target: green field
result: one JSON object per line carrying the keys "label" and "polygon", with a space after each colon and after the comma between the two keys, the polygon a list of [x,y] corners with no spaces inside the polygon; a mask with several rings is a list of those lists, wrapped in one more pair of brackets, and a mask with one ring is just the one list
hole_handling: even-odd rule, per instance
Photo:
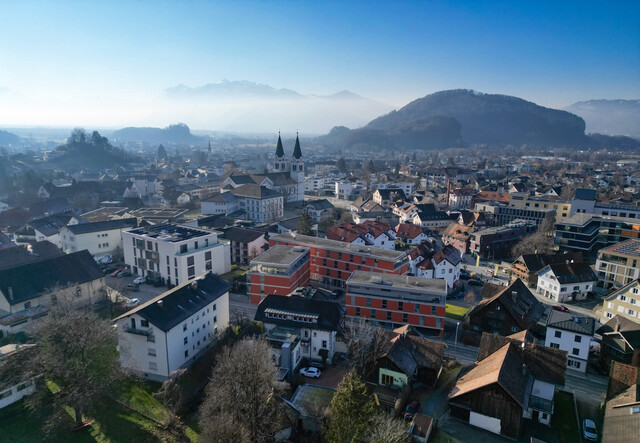
{"label": "green field", "polygon": [[461,320],[464,316],[468,310],[468,308],[456,306],[455,305],[447,304],[446,307],[446,311],[445,316],[452,319]]}

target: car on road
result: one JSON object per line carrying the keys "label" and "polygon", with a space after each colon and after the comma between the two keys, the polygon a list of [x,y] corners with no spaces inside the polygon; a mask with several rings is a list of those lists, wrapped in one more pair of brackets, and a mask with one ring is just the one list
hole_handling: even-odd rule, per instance
{"label": "car on road", "polygon": [[136,277],[133,281],[134,284],[139,284],[146,283],[146,277],[142,276],[138,276],[140,277]]}
{"label": "car on road", "polygon": [[462,290],[458,292],[451,295],[452,300],[453,299],[457,299],[464,298],[466,295],[466,291]]}
{"label": "car on road", "polygon": [[141,290],[137,284],[127,284],[125,288],[124,289],[125,291],[138,292]]}
{"label": "car on road", "polygon": [[473,286],[483,286],[484,284],[485,283],[481,280],[474,278],[472,278],[468,280],[468,285]]}
{"label": "car on road", "polygon": [[300,370],[300,374],[306,377],[316,378],[320,378],[321,372],[318,368],[312,367],[307,367]]}
{"label": "car on road", "polygon": [[419,411],[420,407],[420,403],[419,401],[414,399],[408,403],[405,409],[404,418],[405,420],[409,420],[413,419],[414,415]]}
{"label": "car on road", "polygon": [[123,270],[124,272],[124,268],[117,268],[117,269],[113,271],[110,275],[112,277],[117,277]]}
{"label": "car on road", "polygon": [[592,419],[584,419],[583,424],[583,435],[585,439],[592,441],[596,441],[598,440],[598,436],[595,424]]}
{"label": "car on road", "polygon": [[129,299],[125,304],[126,307],[134,307],[140,305],[140,300],[136,298],[131,298],[133,299]]}
{"label": "car on road", "polygon": [[567,313],[571,311],[565,306],[561,305],[554,305],[553,308],[554,309],[561,312],[565,312]]}

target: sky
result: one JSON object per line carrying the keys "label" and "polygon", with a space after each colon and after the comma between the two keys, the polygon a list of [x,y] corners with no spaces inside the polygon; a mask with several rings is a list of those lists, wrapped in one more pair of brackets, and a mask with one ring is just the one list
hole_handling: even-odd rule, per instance
{"label": "sky", "polygon": [[472,1],[468,2],[392,1],[233,1],[223,2],[105,1],[93,0],[89,2],[0,0],[0,125],[66,125],[87,124],[105,126],[136,124],[163,125],[186,119],[162,109],[164,89],[182,84],[194,87],[223,80],[248,80],[309,94],[331,94],[344,89],[398,107],[424,95],[444,89],[467,88],[484,92],[514,95],[550,107],[561,108],[581,100],[601,98],[640,99],[640,2],[636,1]]}

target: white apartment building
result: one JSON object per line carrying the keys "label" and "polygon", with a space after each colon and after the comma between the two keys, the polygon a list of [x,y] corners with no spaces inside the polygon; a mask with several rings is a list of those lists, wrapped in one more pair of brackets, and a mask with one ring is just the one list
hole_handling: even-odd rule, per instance
{"label": "white apartment building", "polygon": [[548,265],[538,273],[537,289],[537,293],[553,300],[559,303],[586,299],[588,293],[592,291],[597,282],[597,278],[588,263],[580,262],[571,262]]}
{"label": "white apartment building", "polygon": [[604,324],[616,315],[623,317],[633,322],[640,323],[640,281],[635,280],[614,291],[603,299],[603,306],[601,322]]}
{"label": "white apartment building", "polygon": [[178,285],[205,273],[223,274],[231,270],[229,243],[219,243],[217,232],[209,230],[168,223],[139,228],[123,232],[124,250],[125,263],[131,267],[133,273],[147,277],[151,280],[159,280],[171,285]]}
{"label": "white apartment building", "polygon": [[432,279],[444,279],[447,284],[447,289],[450,290],[456,286],[460,278],[460,270],[461,258],[459,253],[453,246],[447,245],[440,251],[434,254],[432,258],[424,258],[420,256],[421,260],[410,260],[412,271],[416,277]]}
{"label": "white apartment building", "polygon": [[122,256],[123,246],[123,231],[137,226],[137,218],[124,218],[122,219],[91,223],[84,223],[65,226],[60,229],[60,241],[62,252],[69,253],[79,251],[86,249],[96,259],[108,255]]}
{"label": "white apartment building", "polygon": [[230,191],[239,199],[239,209],[244,210],[247,218],[260,223],[269,221],[273,221],[283,216],[284,202],[284,197],[281,193],[263,186],[248,184],[237,187]]}
{"label": "white apartment building", "polygon": [[335,181],[335,187],[334,194],[335,192],[335,197],[339,199],[348,200],[351,194],[353,193],[354,189],[353,183],[346,181]]}
{"label": "white apartment building", "polygon": [[547,320],[547,327],[546,332],[545,345],[554,348],[568,351],[567,368],[576,371],[586,373],[589,351],[589,346],[595,330],[595,320],[590,317],[580,317],[570,313],[552,310]]}
{"label": "white apartment building", "polygon": [[324,177],[313,176],[309,176],[305,178],[304,189],[304,193],[318,193],[324,191],[325,181]]}
{"label": "white apartment building", "polygon": [[227,328],[229,321],[229,283],[214,275],[209,273],[204,276],[184,283],[135,308],[116,319],[116,323],[121,367],[140,377],[161,381],[165,380],[176,370],[188,366],[218,340],[218,335]]}
{"label": "white apartment building", "polygon": [[240,206],[237,198],[230,192],[225,192],[204,200],[201,203],[201,215],[227,215],[238,210]]}

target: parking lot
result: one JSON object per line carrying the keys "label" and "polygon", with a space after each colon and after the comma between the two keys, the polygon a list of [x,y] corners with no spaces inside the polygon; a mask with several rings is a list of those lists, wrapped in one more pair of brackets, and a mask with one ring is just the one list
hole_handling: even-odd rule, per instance
{"label": "parking lot", "polygon": [[111,277],[110,275],[106,275],[106,282],[108,286],[117,291],[126,299],[137,298],[142,304],[154,298],[168,289],[164,286],[156,287],[152,285],[144,283],[137,285],[139,289],[138,291],[129,291],[126,289],[128,284],[133,284],[133,280],[138,276],[134,275],[127,277]]}

